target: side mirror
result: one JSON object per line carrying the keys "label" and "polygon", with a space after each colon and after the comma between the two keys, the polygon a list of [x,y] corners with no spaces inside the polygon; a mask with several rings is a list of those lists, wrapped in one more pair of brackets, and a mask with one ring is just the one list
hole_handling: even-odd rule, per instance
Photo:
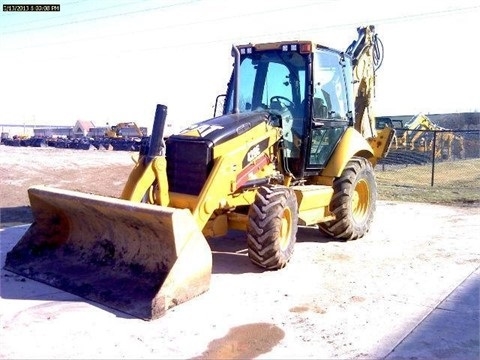
{"label": "side mirror", "polygon": [[224,111],[225,102],[226,96],[226,94],[221,94],[216,97],[214,109],[213,117],[217,117],[223,115]]}

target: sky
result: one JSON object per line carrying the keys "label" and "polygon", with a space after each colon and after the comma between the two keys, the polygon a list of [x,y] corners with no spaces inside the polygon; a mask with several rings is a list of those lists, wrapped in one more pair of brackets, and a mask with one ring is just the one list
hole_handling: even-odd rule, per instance
{"label": "sky", "polygon": [[60,12],[0,12],[0,124],[60,125],[73,126],[77,120],[90,120],[97,126],[133,120],[140,126],[152,127],[156,104],[165,104],[168,108],[167,123],[173,131],[179,131],[192,123],[212,117],[216,96],[225,92],[232,68],[231,45],[299,39],[312,41],[344,51],[357,36],[357,26],[374,25],[385,49],[385,59],[377,74],[375,109],[378,115],[435,114],[439,113],[480,111],[480,71],[475,67],[479,57],[478,37],[480,33],[480,3],[476,0],[406,0],[400,1],[368,0],[74,0],[3,0],[2,4],[60,4]]}

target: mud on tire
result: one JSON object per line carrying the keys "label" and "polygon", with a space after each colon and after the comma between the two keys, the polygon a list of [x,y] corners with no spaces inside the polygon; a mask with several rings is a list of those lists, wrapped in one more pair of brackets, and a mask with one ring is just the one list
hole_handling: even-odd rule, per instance
{"label": "mud on tire", "polygon": [[371,163],[367,159],[360,157],[353,157],[347,164],[341,176],[333,182],[334,194],[330,205],[330,209],[336,216],[335,220],[318,224],[319,228],[321,232],[335,238],[345,240],[354,240],[363,237],[369,230],[374,214],[376,205],[377,193],[376,183]]}
{"label": "mud on tire", "polygon": [[250,207],[248,215],[249,219],[247,227],[247,240],[249,257],[252,262],[261,267],[272,270],[283,268],[288,262],[293,254],[296,237],[298,221],[298,206],[295,194],[292,189],[282,186],[273,186],[269,187],[265,186],[258,189],[254,203]]}

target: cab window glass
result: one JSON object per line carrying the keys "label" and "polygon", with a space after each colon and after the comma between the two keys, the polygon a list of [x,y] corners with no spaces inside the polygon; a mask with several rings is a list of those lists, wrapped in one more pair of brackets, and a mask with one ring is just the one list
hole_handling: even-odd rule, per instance
{"label": "cab window glass", "polygon": [[293,102],[292,97],[292,88],[289,79],[290,72],[288,68],[283,64],[271,62],[268,67],[268,69],[264,85],[262,103],[267,104],[271,104],[271,97],[281,97],[286,99],[291,102]]}
{"label": "cab window glass", "polygon": [[343,74],[342,67],[339,54],[326,50],[322,50],[314,54],[314,69],[313,114],[314,118],[346,120],[347,116],[347,107],[345,85],[345,80]]}
{"label": "cab window glass", "polygon": [[252,59],[246,57],[241,64],[240,71],[242,75],[239,82],[239,111],[242,112],[251,110],[254,85],[255,83],[256,69],[252,63]]}

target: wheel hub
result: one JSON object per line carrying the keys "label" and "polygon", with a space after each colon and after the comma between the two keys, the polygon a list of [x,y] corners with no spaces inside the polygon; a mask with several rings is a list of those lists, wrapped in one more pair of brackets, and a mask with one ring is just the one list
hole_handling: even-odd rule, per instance
{"label": "wheel hub", "polygon": [[355,221],[360,222],[367,216],[370,204],[370,200],[369,187],[367,182],[362,179],[356,185],[354,191],[352,195],[352,211],[353,217]]}
{"label": "wheel hub", "polygon": [[280,237],[280,247],[282,251],[286,249],[288,247],[289,241],[291,234],[292,215],[290,211],[290,209],[286,208],[283,213],[283,216],[281,220]]}

